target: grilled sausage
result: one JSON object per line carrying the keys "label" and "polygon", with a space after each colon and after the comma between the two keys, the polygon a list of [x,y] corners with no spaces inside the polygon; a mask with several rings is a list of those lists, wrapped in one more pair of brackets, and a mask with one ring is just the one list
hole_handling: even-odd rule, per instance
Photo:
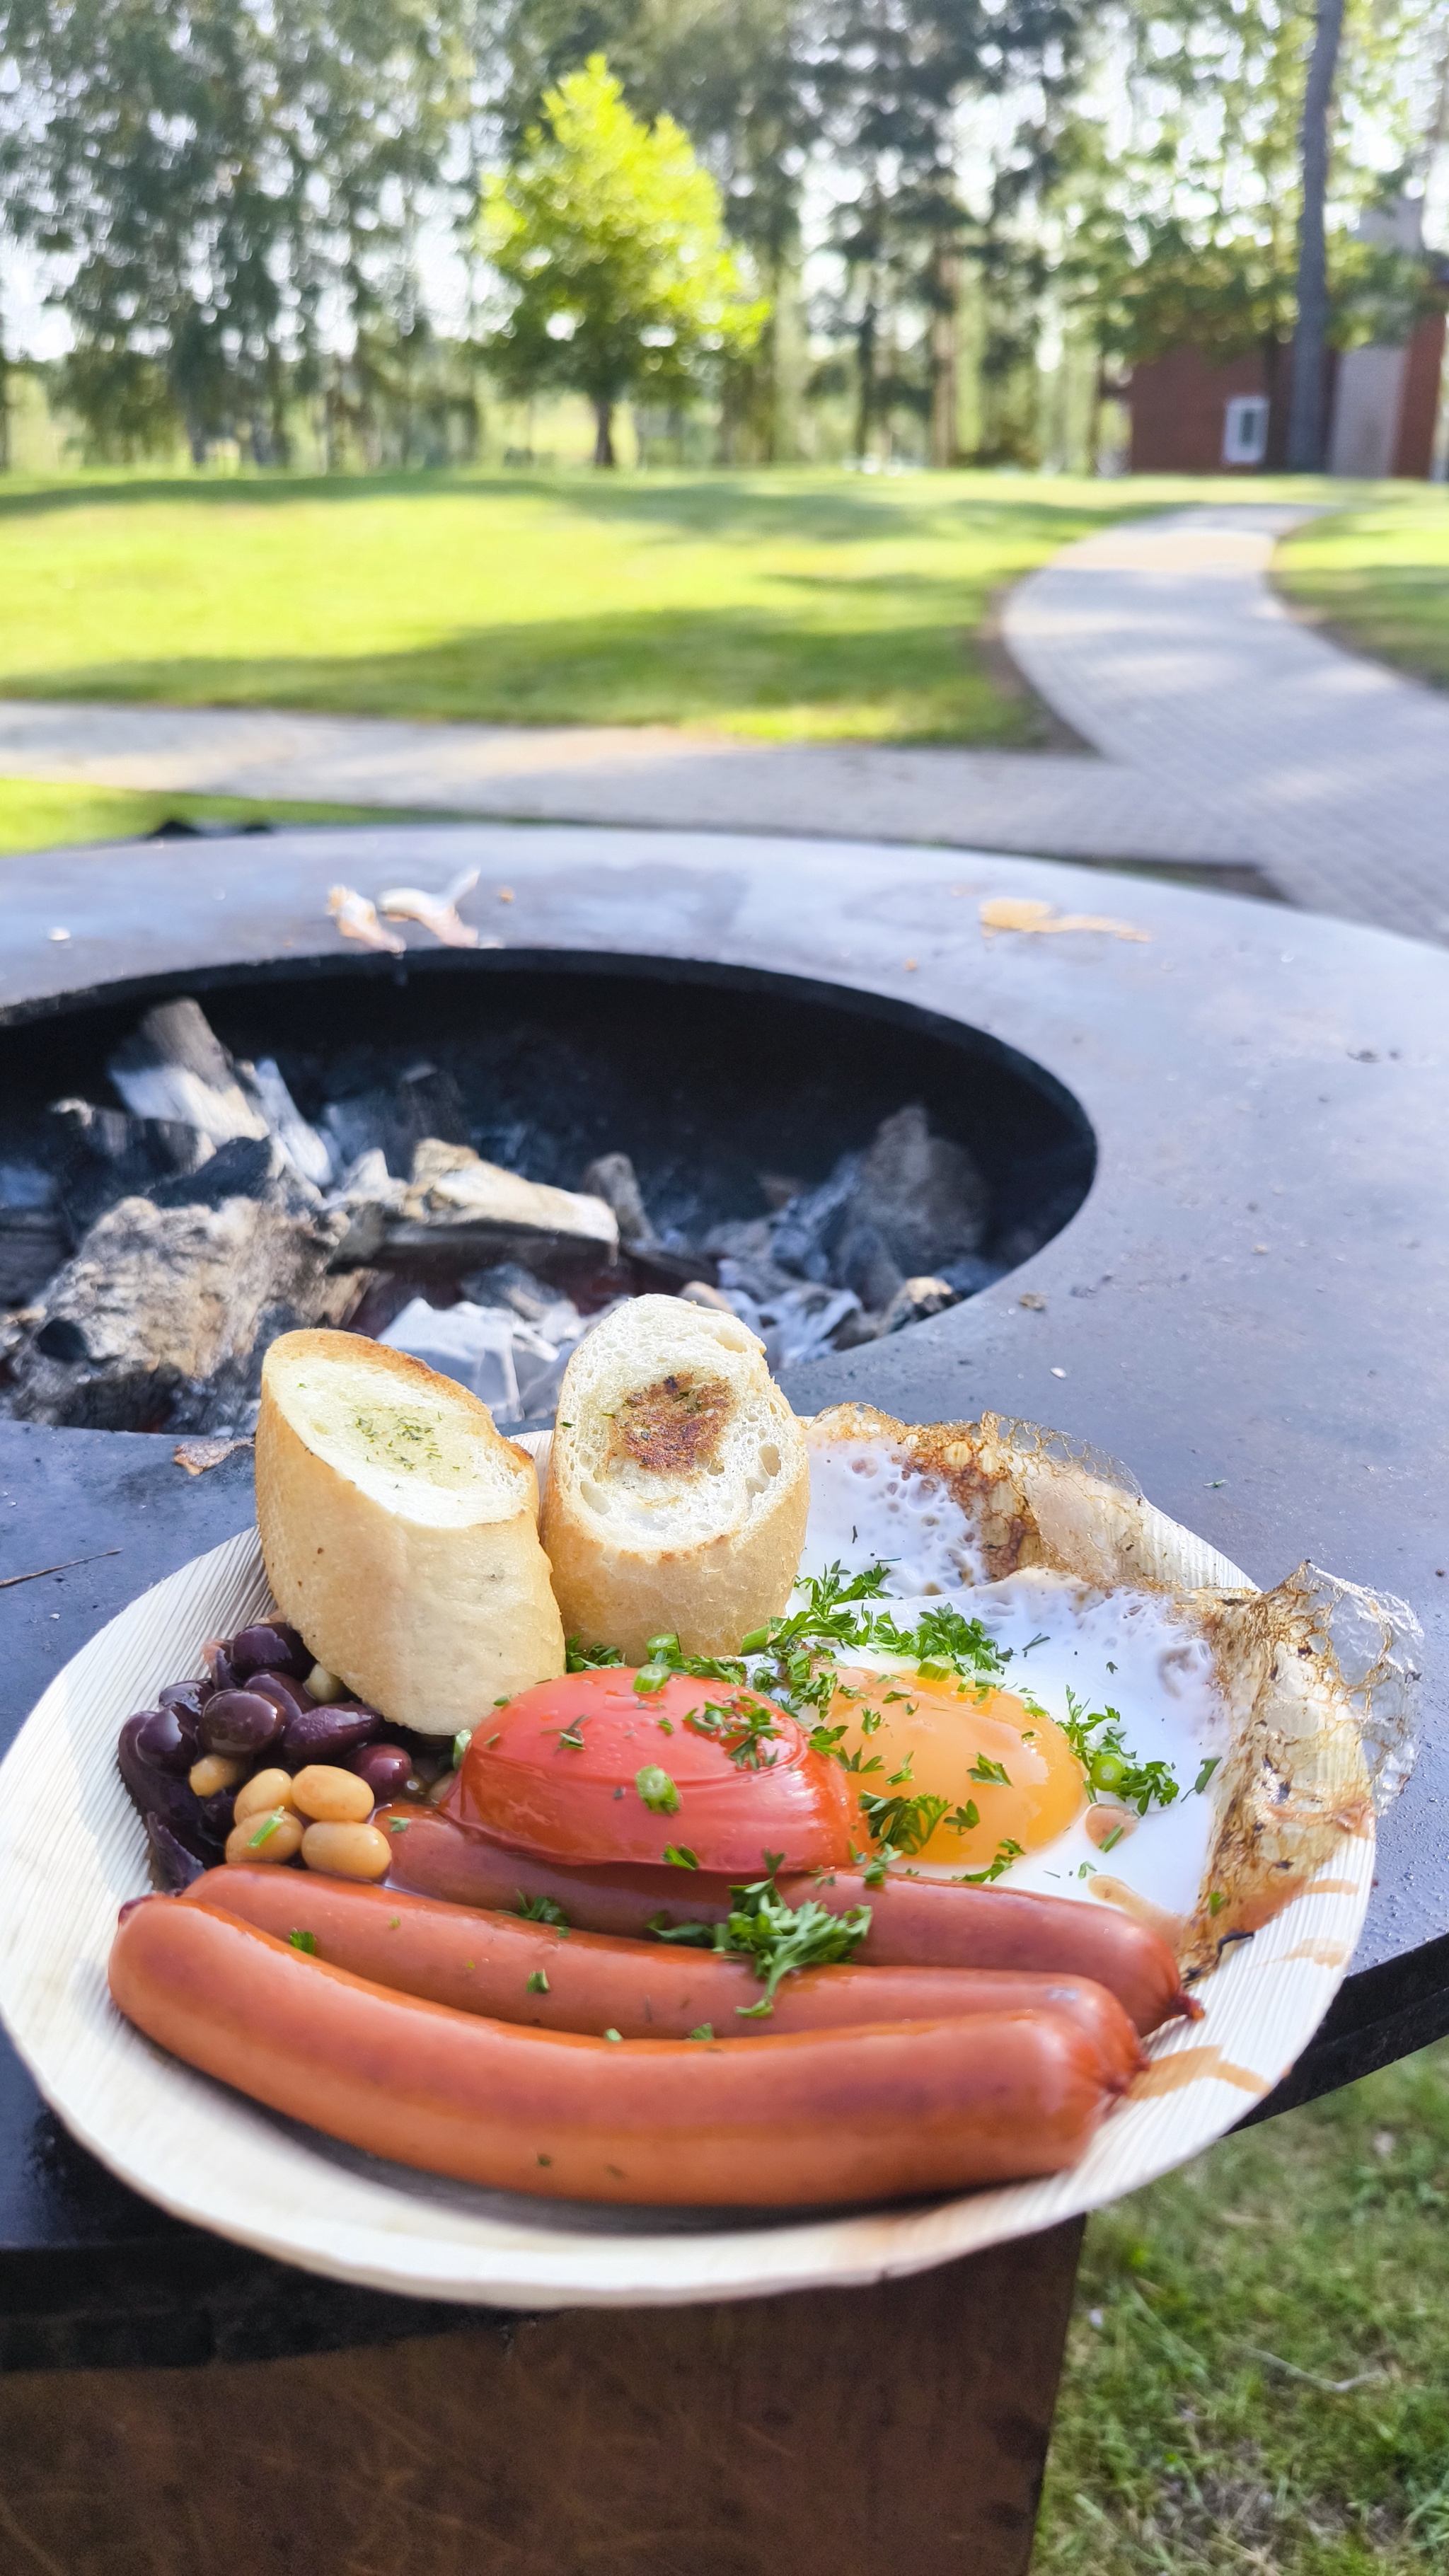
{"label": "grilled sausage", "polygon": [[[1145,2035],[1178,2014],[1198,2015],[1199,2008],[1184,1994],[1173,1952],[1155,1932],[1114,1907],[992,1887],[975,1888],[896,1872],[876,1888],[856,1873],[837,1871],[819,1878],[780,1876],[780,1893],[793,1905],[811,1896],[834,1913],[868,1902],[873,1920],[856,1959],[864,1965],[1027,1970],[1090,1978],[1116,1995],[1138,2032]],[[464,1904],[508,1910],[543,1897],[562,1907],[570,1925],[588,1931],[638,1937],[659,1917],[669,1924],[723,1921],[731,1909],[730,1882],[706,1873],[632,1866],[579,1868],[533,1858],[429,1808],[401,1806],[379,1812],[375,1822],[392,1830],[392,1885]]]}
{"label": "grilled sausage", "polygon": [[553,2197],[632,2204],[782,2207],[890,2199],[1062,2171],[1084,2151],[1112,2096],[1093,2043],[1065,2017],[1049,2010],[707,2043],[606,2039],[520,2029],[381,1988],[207,1906],[152,1896],[125,1909],[110,1956],[110,1990],[122,2013],[163,2048],[245,2094],[364,2151],[473,2184]]}
{"label": "grilled sausage", "polygon": [[1025,1972],[832,1964],[790,1973],[780,1985],[770,2015],[751,2019],[763,1995],[750,1961],[686,1947],[565,1931],[546,1924],[307,1873],[245,1865],[214,1870],[192,1885],[183,1901],[229,1912],[284,1941],[300,1931],[321,1958],[371,1982],[477,2014],[547,2029],[599,2034],[613,2026],[626,2038],[686,2038],[707,2023],[720,2038],[1020,2011],[1044,2005],[1070,2019],[1093,2042],[1106,2074],[1124,2087],[1144,2061],[1133,2029],[1116,1998],[1087,1979]]}

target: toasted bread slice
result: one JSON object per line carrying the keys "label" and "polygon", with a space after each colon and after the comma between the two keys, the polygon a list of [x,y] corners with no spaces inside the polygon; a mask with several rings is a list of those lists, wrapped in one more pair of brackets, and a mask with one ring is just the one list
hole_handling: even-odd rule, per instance
{"label": "toasted bread slice", "polygon": [[262,1549],[275,1600],[322,1664],[391,1720],[425,1733],[447,1735],[476,1724],[496,1699],[564,1671],[563,1633],[536,1527],[536,1478],[531,1459],[499,1435],[485,1406],[468,1391],[401,1352],[348,1333],[312,1329],[280,1336],[265,1355],[256,1443],[256,1490]]}
{"label": "toasted bread slice", "polygon": [[796,1575],[810,1496],[803,1430],[768,1373],[761,1345],[740,1319],[665,1296],[644,1296],[616,1309],[578,1346],[565,1374],[545,1481],[541,1531],[567,1633],[622,1648],[629,1661],[643,1661],[649,1637],[668,1630],[693,1654],[734,1653],[745,1635],[784,1608]]}

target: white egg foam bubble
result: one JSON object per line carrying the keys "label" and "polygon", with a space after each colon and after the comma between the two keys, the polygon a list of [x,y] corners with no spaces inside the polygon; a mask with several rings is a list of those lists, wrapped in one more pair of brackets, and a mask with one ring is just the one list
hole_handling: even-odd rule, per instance
{"label": "white egg foam bubble", "polygon": [[[1068,1688],[1087,1714],[1113,1708],[1120,1714],[1123,1748],[1136,1762],[1163,1760],[1178,1781],[1178,1799],[1169,1808],[1152,1807],[1105,1856],[1087,1835],[1086,1810],[1053,1842],[1017,1861],[998,1883],[1004,1887],[1088,1899],[1093,1876],[1112,1877],[1170,1914],[1186,1914],[1197,1901],[1211,1845],[1215,1811],[1212,1793],[1194,1790],[1204,1760],[1228,1752],[1229,1726],[1208,1643],[1160,1596],[1123,1587],[1103,1592],[1059,1573],[1030,1568],[993,1584],[952,1588],[950,1604],[981,1623],[1009,1657],[999,1687],[1031,1695],[1058,1724],[1068,1719]],[[942,1593],[897,1597],[892,1585],[891,1611],[903,1627],[942,1602]],[[863,1652],[842,1654],[841,1661],[880,1670],[912,1669],[902,1657]],[[948,1863],[911,1863],[923,1876],[957,1875]]]}
{"label": "white egg foam bubble", "polygon": [[819,1441],[810,1443],[810,1506],[800,1576],[818,1575],[836,1561],[854,1571],[876,1562],[889,1565],[889,1591],[908,1597],[937,1596],[979,1581],[985,1569],[968,1517],[947,1489],[877,1442]]}

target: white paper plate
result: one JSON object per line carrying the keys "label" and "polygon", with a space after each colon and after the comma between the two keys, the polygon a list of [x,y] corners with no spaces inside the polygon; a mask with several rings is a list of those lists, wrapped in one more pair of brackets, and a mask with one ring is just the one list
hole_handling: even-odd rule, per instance
{"label": "white paper plate", "polygon": [[[817,2216],[641,2211],[554,2204],[452,2184],[373,2160],[280,2119],[166,2056],[125,2022],[108,2000],[105,1967],[119,1904],[147,1887],[143,1830],[115,1769],[118,1724],[170,1679],[201,1668],[201,1645],[269,1608],[256,1536],[244,1534],[189,1564],[128,1607],[54,1679],[0,1770],[0,2014],[43,2095],[68,2129],[118,2177],[177,2216],[317,2273],[400,2293],[507,2306],[648,2305],[734,2298],[909,2273],[1052,2224],[1121,2196],[1198,2152],[1271,2088],[1304,2047],[1340,1982],[1361,1927],[1375,1861],[1372,1811],[1343,1679],[1301,1644],[1291,1673],[1298,1724],[1330,1758],[1350,1826],[1319,1838],[1300,1893],[1198,1985],[1206,2019],[1173,2026],[1151,2044],[1149,2069],[1073,2170],[1054,2178],[906,2208]],[[1234,1587],[1245,1611],[1278,1597],[1251,1593],[1240,1572],[1093,1463],[1041,1444],[1024,1462],[1018,1425],[953,1426],[954,1452],[852,1409],[840,1427],[895,1438],[903,1471],[937,1475],[979,1500],[987,1438],[1034,1490],[1038,1561],[1070,1562],[1089,1532],[1102,1571],[1193,1587]],[[1250,1731],[1256,1711],[1245,1697],[1233,1723]],[[968,1441],[970,1476],[957,1473]]]}

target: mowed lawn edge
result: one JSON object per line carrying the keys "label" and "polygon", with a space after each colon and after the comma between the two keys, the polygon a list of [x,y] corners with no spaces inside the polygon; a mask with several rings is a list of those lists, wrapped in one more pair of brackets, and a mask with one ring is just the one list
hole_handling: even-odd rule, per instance
{"label": "mowed lawn edge", "polygon": [[1221,485],[960,473],[877,476],[797,469],[598,475],[579,470],[321,479],[123,474],[0,479],[0,696],[284,708],[445,721],[678,725],[765,741],[845,740],[1033,746],[1049,738],[1041,710],[989,637],[997,601],[1010,584],[1077,538],[1116,520],[1215,496]]}
{"label": "mowed lawn edge", "polygon": [[1276,586],[1288,605],[1344,646],[1442,689],[1449,689],[1449,486],[1395,486],[1386,499],[1312,522],[1280,544],[1273,567]]}

